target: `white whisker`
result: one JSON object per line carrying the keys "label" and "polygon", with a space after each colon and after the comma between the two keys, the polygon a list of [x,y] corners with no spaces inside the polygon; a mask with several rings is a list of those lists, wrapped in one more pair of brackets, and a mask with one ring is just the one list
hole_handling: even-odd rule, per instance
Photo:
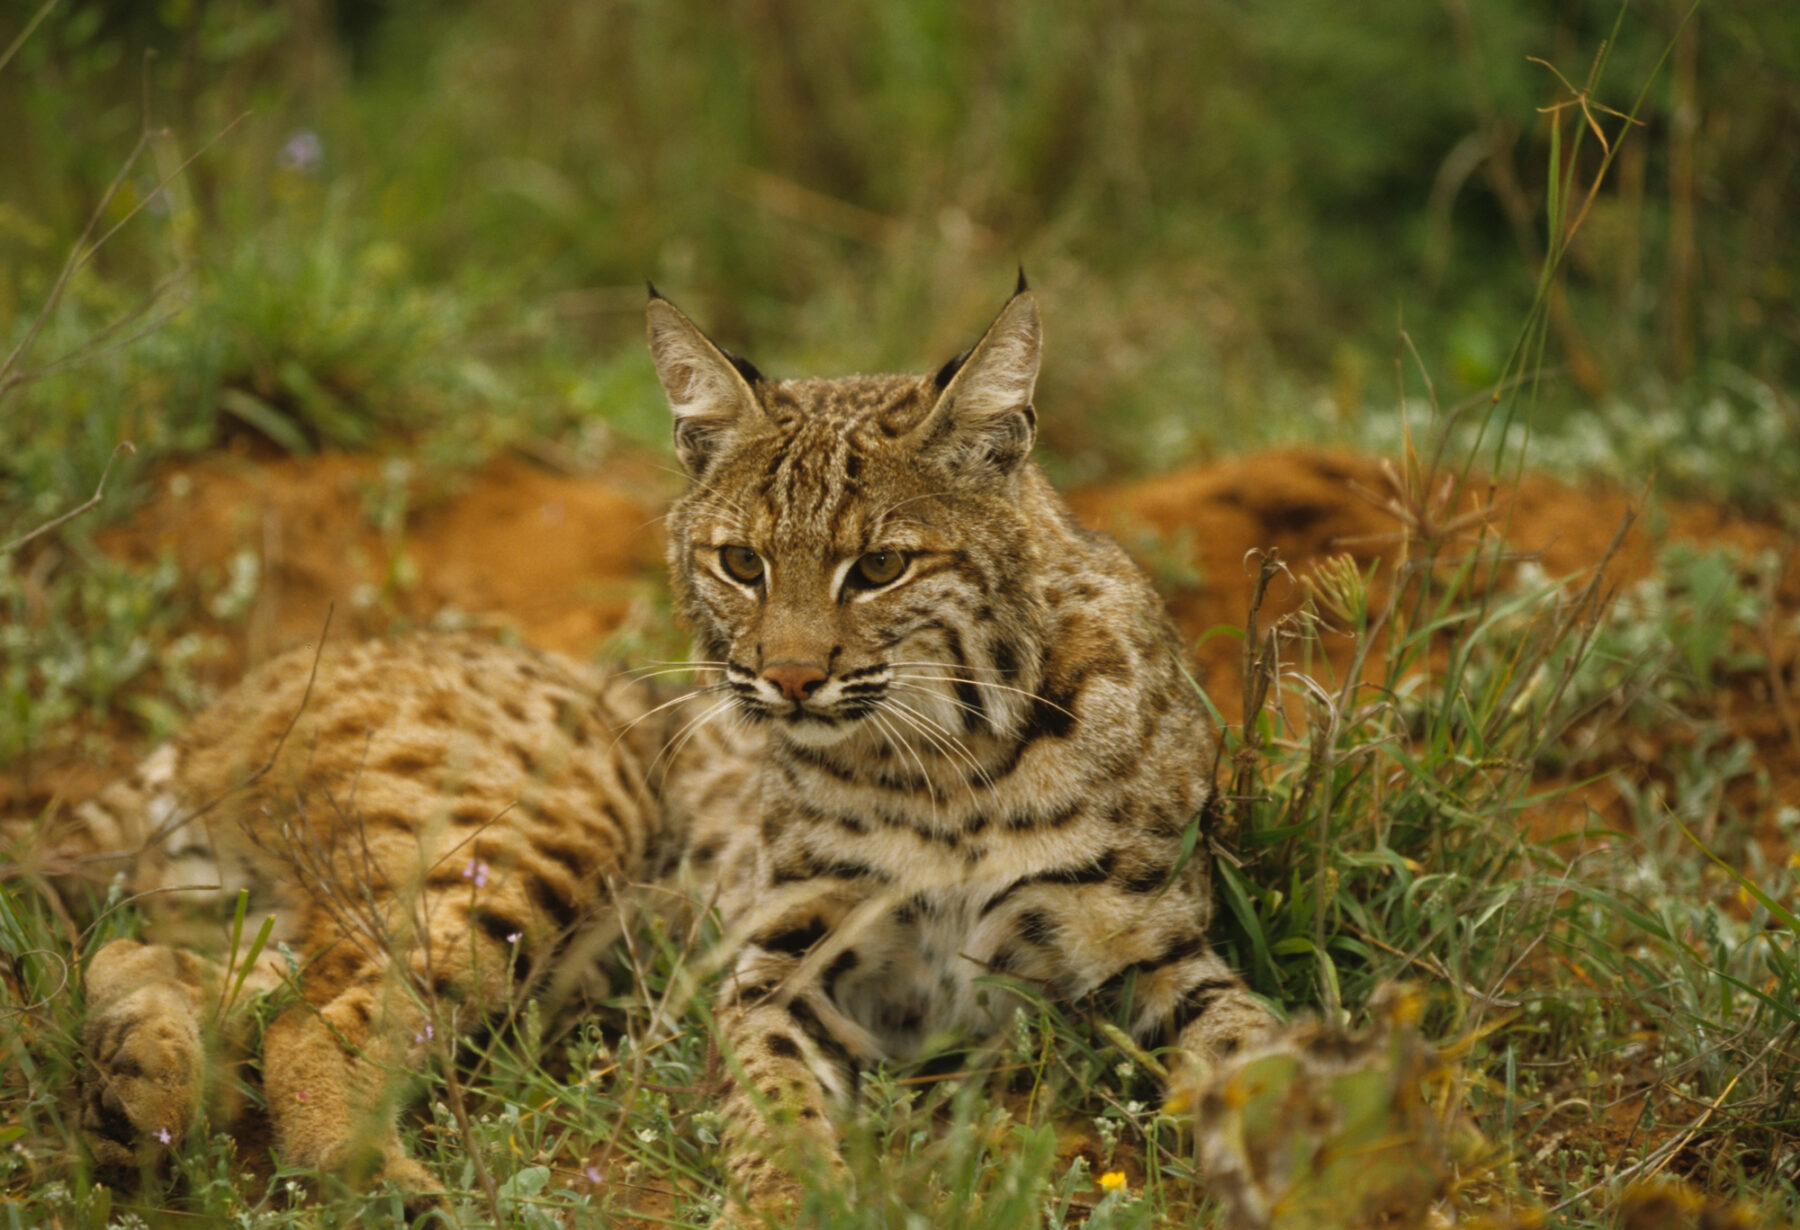
{"label": "white whisker", "polygon": [[[1073,719],[1075,715],[1062,706],[1037,693],[1007,685],[984,680],[966,680],[971,686],[1011,692],[1047,706]],[[891,678],[934,681],[954,681],[945,676],[895,675]]]}
{"label": "white whisker", "polygon": [[717,668],[703,662],[702,664],[682,664],[659,667],[651,667],[635,668],[627,673],[639,681]]}
{"label": "white whisker", "polygon": [[934,823],[941,821],[937,787],[916,750],[894,730],[880,713],[872,712],[868,717],[882,732],[890,746],[911,759],[918,772],[931,805]]}
{"label": "white whisker", "polygon": [[[901,660],[885,662],[881,665],[890,668],[934,668],[950,671],[979,671],[997,674],[1009,673],[994,667],[982,667],[969,664],[955,664],[932,660],[913,661]],[[948,678],[954,678],[954,676],[944,676]]]}
{"label": "white whisker", "polygon": [[921,687],[916,684],[903,681],[926,678],[921,676],[892,676],[889,687],[899,690],[905,690],[923,696],[927,696],[937,700],[946,701],[963,711],[984,718],[988,716],[983,710],[956,697],[950,696]]}
{"label": "white whisker", "polygon": [[738,513],[746,522],[750,519],[741,505],[714,485],[706,483],[677,468],[659,464],[653,467],[680,477],[689,484],[689,494],[698,491],[703,492],[723,505]]}
{"label": "white whisker", "polygon": [[730,697],[718,702],[688,722],[667,742],[648,767],[645,778],[653,778],[658,768],[666,756],[672,767],[682,748],[697,734],[699,729],[721,712],[731,707],[733,702]]}
{"label": "white whisker", "polygon": [[[656,706],[628,722],[618,730],[612,743],[608,748],[615,748],[624,737],[639,724],[665,710],[696,698],[725,691],[729,686],[721,683],[706,686],[677,696]],[[723,703],[731,703],[728,697]]]}
{"label": "white whisker", "polygon": [[955,734],[931,717],[913,708],[897,698],[889,698],[885,703],[911,718],[909,724],[929,741],[945,756],[959,761],[985,785],[991,785],[991,780],[986,771],[976,760]]}

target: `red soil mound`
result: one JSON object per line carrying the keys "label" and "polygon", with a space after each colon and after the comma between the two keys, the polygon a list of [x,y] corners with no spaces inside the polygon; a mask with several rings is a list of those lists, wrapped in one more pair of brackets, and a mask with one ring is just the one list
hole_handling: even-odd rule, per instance
{"label": "red soil mound", "polygon": [[[1664,781],[1673,760],[1709,737],[1720,750],[1743,738],[1754,747],[1754,772],[1740,775],[1727,790],[1727,802],[1758,821],[1765,852],[1780,860],[1785,839],[1771,822],[1778,806],[1800,798],[1800,646],[1791,631],[1800,624],[1800,555],[1794,536],[1706,503],[1663,501],[1633,523],[1609,561],[1607,553],[1641,499],[1615,488],[1579,488],[1542,476],[1528,476],[1515,485],[1468,484],[1459,491],[1441,478],[1417,483],[1409,494],[1394,468],[1369,458],[1295,450],[1252,456],[1182,471],[1138,484],[1081,493],[1074,502],[1085,517],[1140,545],[1147,527],[1161,546],[1146,553],[1150,566],[1170,547],[1189,565],[1190,577],[1168,588],[1171,609],[1186,632],[1201,639],[1198,655],[1208,691],[1228,722],[1242,718],[1242,637],[1206,635],[1210,629],[1242,627],[1258,567],[1252,552],[1276,548],[1294,580],[1272,585],[1259,620],[1264,628],[1300,609],[1314,565],[1331,554],[1348,553],[1366,573],[1374,560],[1384,559],[1378,576],[1389,575],[1401,550],[1414,549],[1421,526],[1448,544],[1439,557],[1456,563],[1482,534],[1498,534],[1512,559],[1535,559],[1550,577],[1585,580],[1606,560],[1604,587],[1613,591],[1651,574],[1663,544],[1678,540],[1737,549],[1743,559],[1771,551],[1779,561],[1767,622],[1746,648],[1761,662],[1729,674],[1689,713],[1671,716],[1654,730],[1635,730],[1603,765],[1584,764],[1582,777],[1611,773],[1530,818],[1534,828],[1563,830],[1585,826],[1590,808],[1612,824],[1628,823],[1622,788]],[[1348,637],[1324,637],[1331,670],[1341,677],[1353,647]]]}
{"label": "red soil mound", "polygon": [[[220,684],[275,651],[315,639],[333,606],[333,636],[373,634],[446,616],[511,630],[527,642],[588,657],[634,612],[647,628],[661,621],[648,606],[659,590],[659,493],[620,466],[614,477],[572,478],[508,457],[468,474],[411,482],[368,457],[328,456],[260,462],[217,455],[161,473],[154,496],[134,517],[99,536],[106,551],[140,563],[171,553],[188,578],[223,577],[234,557],[247,550],[261,559],[261,580],[247,619],[214,627],[230,649],[211,669]],[[1273,584],[1262,614],[1264,627],[1302,606],[1307,576],[1323,557],[1347,552],[1365,568],[1384,555],[1383,577],[1411,534],[1433,530],[1452,547],[1497,532],[1514,552],[1535,554],[1552,576],[1580,576],[1600,562],[1634,500],[1619,490],[1583,490],[1537,476],[1500,489],[1473,484],[1455,494],[1433,481],[1407,490],[1390,466],[1358,456],[1295,450],[1239,458],[1138,483],[1082,492],[1072,501],[1084,519],[1115,531],[1160,577],[1178,622],[1198,643],[1203,678],[1228,722],[1239,718],[1242,640],[1215,630],[1243,625],[1260,551],[1278,550],[1291,575]],[[1738,680],[1718,704],[1719,717],[1756,744],[1774,798],[1800,798],[1800,739],[1787,698],[1796,670],[1794,645],[1771,637],[1763,676]],[[1608,569],[1612,584],[1630,582],[1653,568],[1658,541],[1670,537],[1778,550],[1792,564],[1795,544],[1769,527],[1744,522],[1710,506],[1663,504],[1653,533],[1640,522]],[[7,803],[44,799],[51,789],[84,794],[138,749],[125,737],[114,763],[39,761],[29,783],[14,783]],[[1775,597],[1782,612],[1800,611],[1800,568],[1787,568]],[[1635,772],[1648,773],[1678,733],[1644,738]],[[1350,644],[1342,637],[1334,665],[1343,666]]]}
{"label": "red soil mound", "polygon": [[569,478],[511,459],[500,459],[432,490],[383,474],[380,463],[364,456],[328,455],[263,463],[220,457],[172,469],[162,474],[158,496],[129,521],[101,534],[102,548],[122,559],[144,564],[171,552],[186,576],[222,575],[239,552],[250,550],[261,556],[261,584],[242,635],[242,666],[317,636],[331,607],[335,636],[379,634],[397,619],[422,623],[453,609],[480,623],[508,627],[529,643],[580,654],[592,653],[653,581],[661,544],[647,503],[607,482]]}

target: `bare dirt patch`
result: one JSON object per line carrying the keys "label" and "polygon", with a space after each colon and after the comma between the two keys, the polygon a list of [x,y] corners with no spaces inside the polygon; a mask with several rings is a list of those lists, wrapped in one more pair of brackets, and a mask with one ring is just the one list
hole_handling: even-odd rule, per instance
{"label": "bare dirt patch", "polygon": [[[1642,788],[1665,778],[1668,762],[1706,736],[1722,747],[1744,738],[1754,747],[1756,771],[1735,781],[1726,798],[1744,815],[1762,818],[1758,834],[1772,857],[1785,840],[1770,824],[1776,804],[1800,798],[1800,644],[1792,633],[1800,607],[1800,554],[1793,534],[1709,503],[1647,499],[1645,493],[1608,486],[1578,487],[1538,474],[1505,485],[1473,480],[1455,489],[1429,478],[1409,495],[1396,470],[1375,459],[1347,454],[1292,450],[1248,456],[1132,484],[1080,492],[1072,501],[1083,518],[1115,532],[1160,577],[1176,620],[1197,643],[1203,682],[1228,723],[1242,719],[1242,629],[1257,571],[1256,552],[1278,550],[1293,579],[1272,586],[1261,614],[1264,627],[1296,615],[1307,598],[1307,580],[1323,558],[1348,553],[1365,572],[1379,560],[1378,580],[1389,572],[1419,514],[1453,528],[1444,558],[1452,565],[1487,534],[1500,537],[1511,560],[1537,562],[1550,578],[1584,580],[1600,566],[1629,513],[1638,514],[1605,569],[1604,586],[1614,592],[1652,575],[1664,545],[1677,541],[1733,549],[1744,561],[1769,552],[1779,561],[1765,625],[1742,647],[1757,664],[1730,672],[1696,708],[1631,736],[1600,765],[1584,765],[1581,776],[1607,775],[1531,817],[1539,833],[1580,828],[1593,813],[1610,824],[1624,824],[1622,787]],[[1330,661],[1315,665],[1341,678],[1354,648],[1350,638],[1328,634],[1322,640]]]}
{"label": "bare dirt patch", "polygon": [[[216,588],[241,555],[255,556],[261,573],[247,616],[205,621],[224,649],[206,666],[209,681],[223,687],[249,666],[287,647],[315,641],[332,611],[332,636],[376,635],[444,618],[505,631],[529,643],[589,658],[626,624],[660,637],[660,512],[669,492],[667,478],[642,458],[625,458],[599,474],[576,477],[509,455],[472,471],[424,476],[375,457],[339,454],[263,460],[220,454],[165,469],[137,514],[99,535],[103,550],[136,564],[172,556],[198,593]],[[1278,550],[1292,575],[1273,586],[1262,614],[1265,626],[1301,609],[1308,577],[1322,558],[1347,552],[1364,568],[1402,549],[1410,506],[1393,469],[1370,457],[1290,449],[1197,466],[1141,482],[1080,491],[1071,500],[1082,519],[1116,533],[1156,574],[1179,624],[1197,648],[1202,680],[1228,723],[1241,717],[1242,636],[1259,551]],[[1762,778],[1734,788],[1746,813],[1774,800],[1800,798],[1800,728],[1793,717],[1800,649],[1787,629],[1800,609],[1800,565],[1792,537],[1713,505],[1660,501],[1634,527],[1608,569],[1610,584],[1623,586],[1651,572],[1661,543],[1677,539],[1778,553],[1785,565],[1773,595],[1775,617],[1758,649],[1767,666],[1730,679],[1705,714],[1639,736],[1611,768],[1643,782],[1655,778],[1660,762],[1694,740],[1698,722],[1717,722],[1754,745]],[[1598,564],[1637,495],[1617,488],[1579,488],[1538,475],[1512,485],[1468,484],[1453,495],[1433,484],[1410,503],[1446,522],[1463,517],[1462,537],[1499,534],[1512,552],[1538,559],[1552,577],[1581,577]],[[39,757],[27,782],[15,781],[4,792],[8,806],[40,806],[54,794],[78,798],[143,750],[128,730],[88,740],[81,755]],[[1590,806],[1614,812],[1619,793],[1603,782],[1569,804],[1561,824]],[[1331,669],[1342,670],[1352,648],[1348,637],[1326,637]]]}
{"label": "bare dirt patch", "polygon": [[577,654],[590,653],[618,626],[653,575],[661,547],[649,501],[614,481],[570,478],[510,457],[426,484],[361,455],[327,454],[265,462],[220,457],[169,469],[159,476],[157,495],[132,519],[101,534],[101,546],[119,558],[143,564],[171,552],[185,574],[197,578],[225,573],[238,553],[254,552],[261,560],[261,584],[237,644],[243,666],[318,636],[329,608],[337,635],[377,635],[399,621],[426,622],[454,610],[479,623],[508,628],[530,643]]}

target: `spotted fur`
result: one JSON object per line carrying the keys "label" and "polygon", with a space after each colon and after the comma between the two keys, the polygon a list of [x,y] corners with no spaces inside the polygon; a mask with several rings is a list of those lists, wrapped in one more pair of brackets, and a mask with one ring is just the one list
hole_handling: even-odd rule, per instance
{"label": "spotted fur", "polygon": [[[267,1028],[262,1066],[279,1149],[289,1161],[431,1187],[395,1135],[393,1073],[420,1067],[432,1021],[460,1030],[501,1009],[519,986],[540,985],[618,924],[617,891],[685,864],[713,881],[732,967],[716,1006],[727,1069],[725,1164],[739,1220],[794,1200],[801,1175],[838,1167],[833,1120],[871,1065],[915,1056],[934,1039],[1003,1027],[1014,1006],[990,974],[1123,1013],[1141,1042],[1178,1044],[1198,1068],[1263,1030],[1267,1015],[1206,941],[1214,903],[1199,822],[1209,801],[1213,743],[1162,604],[1116,544],[1079,526],[1030,458],[1041,327],[1024,284],[975,347],[927,375],[776,381],[716,345],[660,295],[648,305],[649,345],[674,415],[675,449],[692,482],[668,517],[668,564],[677,610],[694,633],[704,680],[690,695],[666,700],[641,683],[472,638],[419,635],[390,643],[295,651],[263,668],[75,818],[98,854],[130,852],[137,886],[250,888],[300,962],[301,1001]],[[224,982],[217,967],[175,950],[122,941],[98,954],[88,972],[89,1132],[103,1158],[122,1161],[197,1121],[205,1083],[199,1031]],[[294,976],[266,955],[251,987]]]}
{"label": "spotted fur", "polygon": [[256,992],[294,983],[300,1000],[270,1023],[262,1037],[262,1079],[277,1148],[286,1160],[367,1181],[384,1176],[420,1194],[435,1189],[435,1179],[402,1151],[394,1113],[439,1042],[496,1014],[524,987],[552,1002],[571,998],[586,957],[618,936],[620,889],[666,874],[684,852],[693,815],[740,816],[750,805],[755,754],[729,725],[673,737],[692,714],[628,677],[589,671],[558,657],[460,635],[417,635],[393,642],[296,649],[260,667],[137,770],[76,809],[71,828],[41,837],[104,875],[123,869],[164,931],[197,901],[249,892],[249,923],[274,916],[272,936],[253,969],[231,972],[187,949],[120,939],[99,950],[87,968],[85,1132],[98,1162],[129,1167],[181,1143],[214,1092],[228,1085],[213,1068],[224,1042],[246,1042],[248,1023],[219,1007],[246,1005]]}
{"label": "spotted fur", "polygon": [[677,604],[740,718],[767,733],[758,812],[729,855],[724,908],[744,942],[718,1014],[746,1078],[727,1100],[730,1177],[757,1209],[793,1197],[792,1180],[767,1162],[770,1118],[795,1121],[831,1164],[827,1104],[846,1098],[868,1065],[913,1055],[931,1038],[996,1028],[1014,1007],[986,976],[1002,973],[1072,1002],[1094,997],[1125,1013],[1141,1041],[1178,1044],[1199,1063],[1262,1031],[1267,1016],[1206,941],[1213,905],[1206,858],[1190,840],[1210,798],[1211,735],[1167,617],[1148,581],[1113,541],[1081,528],[1030,458],[1041,327],[1032,295],[1023,286],[969,354],[929,375],[772,382],[731,358],[663,299],[650,304],[650,346],[677,417],[678,449],[693,483],[669,516],[669,565]]}

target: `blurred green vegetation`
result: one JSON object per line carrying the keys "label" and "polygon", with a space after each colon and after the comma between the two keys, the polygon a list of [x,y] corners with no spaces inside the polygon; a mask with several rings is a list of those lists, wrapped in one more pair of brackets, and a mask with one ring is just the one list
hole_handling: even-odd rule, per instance
{"label": "blurred green vegetation", "polygon": [[[773,374],[925,366],[967,344],[1023,263],[1044,294],[1052,348],[1043,385],[1046,441],[1065,478],[1096,478],[1283,439],[1359,439],[1365,423],[1392,418],[1402,328],[1449,405],[1501,379],[1538,281],[1553,145],[1566,158],[1589,116],[1618,148],[1551,295],[1540,412],[1552,419],[1589,406],[1702,407],[1723,382],[1788,389],[1800,374],[1793,201],[1800,198],[1800,8],[1757,0],[1640,3],[1376,4],[927,0],[902,5],[755,0],[726,3],[119,0],[39,7],[14,0],[0,21],[0,47],[43,16],[0,75],[0,337],[16,342],[49,296],[70,243],[97,208],[103,230],[143,205],[79,274],[16,378],[155,297],[162,328],[61,378],[1,391],[0,470],[9,512],[86,493],[117,437],[137,439],[142,461],[250,432],[291,450],[431,427],[474,456],[522,433],[566,434],[596,415],[642,440],[660,440],[664,424],[638,340],[645,275]],[[1586,188],[1604,155],[1590,130],[1562,175]]]}
{"label": "blurred green vegetation", "polygon": [[[645,275],[773,375],[931,365],[966,345],[1002,300],[1021,261],[1042,293],[1050,343],[1040,401],[1049,456],[1062,479],[1104,478],[1287,440],[1398,448],[1406,410],[1490,404],[1535,416],[1532,463],[1584,467],[1792,511],[1799,490],[1800,6],[1788,1],[1357,4],[1299,0],[917,0],[913,3],[242,0],[13,0],[1,6],[0,185],[0,544],[86,500],[122,439],[105,511],[129,508],[156,459],[214,449],[403,448],[436,470],[546,438],[579,463],[626,439],[662,449],[668,425],[640,339]],[[1264,991],[1289,1004],[1363,1006],[1395,974],[1438,983],[1433,1029],[1463,1038],[1473,1107],[1492,1139],[1522,1141],[1506,1180],[1576,1205],[1550,1224],[1615,1225],[1587,1196],[1610,1174],[1653,1173],[1669,1162],[1791,1210],[1799,982],[1790,912],[1800,866],[1764,853],[1762,834],[1800,832],[1800,811],[1747,814],[1752,750],[1708,726],[1645,789],[1622,788],[1635,832],[1529,839],[1534,769],[1601,772],[1613,722],[1702,705],[1730,674],[1766,670],[1776,572],[1768,561],[1673,553],[1607,617],[1545,578],[1463,608],[1461,582],[1438,587],[1429,553],[1384,615],[1341,576],[1337,620],[1388,640],[1394,674],[1371,696],[1328,678],[1304,730],[1278,707],[1227,738],[1245,867],[1224,870],[1225,943]],[[1012,1061],[1054,1094],[1011,1114],[965,1094],[876,1085],[850,1151],[869,1201],[857,1224],[897,1224],[902,1202],[937,1192],[972,1225],[1030,1225],[1055,1184],[1059,1225],[1085,1172],[1055,1156],[1045,1106],[1064,1100],[1148,1170],[1088,1224],[1188,1224],[1192,1156],[1159,1136],[1150,1082],[1050,1010],[1020,1024]],[[93,548],[89,516],[0,557],[0,765],[64,744],[106,721],[164,734],[205,692],[196,611],[240,619],[258,561],[187,593],[168,560],[135,571]],[[415,1147],[451,1179],[478,1149],[508,1176],[495,1198],[603,1219],[614,1195],[548,1181],[539,1157],[579,1165],[604,1146],[674,1183],[687,1223],[711,1219],[704,1030],[647,1045],[661,973],[612,1006],[639,1013],[619,1049],[627,1082],[574,1081],[498,1034],[472,1070],[494,1080],[493,1111],[453,1131],[439,1103]],[[106,1223],[112,1195],[40,1180],[39,1159],[66,1153],[79,1002],[35,989],[0,1044],[23,1083],[0,1181],[72,1226]],[[308,1205],[234,1186],[222,1135],[176,1178],[192,1224],[318,1222]],[[1645,1088],[1640,1133],[1613,1151],[1561,1143]],[[16,920],[9,888],[0,904],[11,953],[61,953],[68,939],[48,913]],[[1488,458],[1497,416],[1470,414],[1446,456]],[[609,1063],[597,1033],[583,1032],[568,1071]],[[1419,661],[1447,664],[1434,688],[1402,676]],[[1541,265],[1580,221],[1546,295]],[[403,519],[404,466],[378,514]],[[1177,580],[1180,541],[1151,562]],[[1683,823],[1725,852],[1716,870]]]}

